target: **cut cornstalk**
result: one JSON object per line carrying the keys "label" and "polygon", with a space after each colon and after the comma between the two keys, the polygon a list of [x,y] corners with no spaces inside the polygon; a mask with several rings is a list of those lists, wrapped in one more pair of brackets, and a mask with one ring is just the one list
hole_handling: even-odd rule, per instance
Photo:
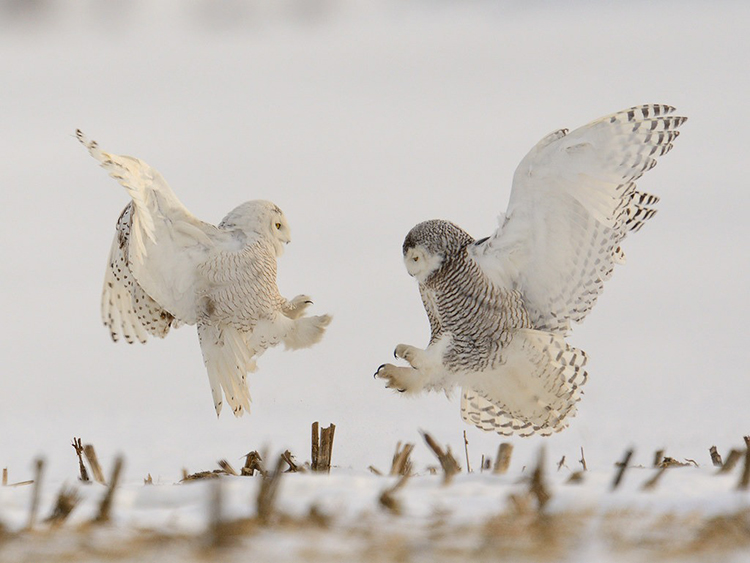
{"label": "cut cornstalk", "polygon": [[319,424],[317,421],[313,423],[312,428],[311,469],[318,472],[330,472],[333,444],[336,425],[331,424],[326,428],[319,429]]}
{"label": "cut cornstalk", "polygon": [[614,490],[619,486],[632,456],[634,452],[632,448],[626,451],[622,461],[616,464],[618,468],[611,486],[611,489]]}
{"label": "cut cornstalk", "polygon": [[423,432],[422,434],[425,441],[438,459],[444,472],[444,484],[448,484],[452,479],[455,474],[460,473],[461,469],[451,452],[449,447],[447,447],[445,452],[436,441],[427,433]]}
{"label": "cut cornstalk", "polygon": [[100,503],[99,511],[94,521],[98,523],[103,523],[109,521],[111,516],[111,511],[114,494],[119,482],[124,461],[122,456],[118,456],[115,460],[113,469],[109,484],[105,493]]}
{"label": "cut cornstalk", "polygon": [[499,444],[498,452],[493,469],[493,474],[502,474],[506,473],[509,467],[513,450],[513,444],[506,442]]}
{"label": "cut cornstalk", "polygon": [[94,480],[101,484],[105,485],[107,484],[101,467],[98,460],[93,444],[87,444],[83,446],[83,451],[88,462],[92,470]]}

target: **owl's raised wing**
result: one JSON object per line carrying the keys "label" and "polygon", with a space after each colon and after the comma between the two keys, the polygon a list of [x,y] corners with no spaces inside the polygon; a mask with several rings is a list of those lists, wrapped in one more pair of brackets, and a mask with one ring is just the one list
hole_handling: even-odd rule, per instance
{"label": "owl's raised wing", "polygon": [[122,335],[129,344],[137,340],[142,343],[146,343],[149,334],[161,338],[165,337],[174,321],[174,317],[150,297],[142,288],[134,278],[127,263],[127,258],[132,221],[133,203],[129,202],[119,217],[106,269],[102,294],[101,309],[102,319],[115,343]]}
{"label": "owl's raised wing", "polygon": [[100,162],[101,166],[127,190],[133,201],[133,211],[131,221],[130,238],[127,248],[127,264],[139,285],[152,299],[181,322],[193,325],[197,319],[196,297],[203,281],[198,274],[197,266],[218,250],[217,246],[232,246],[231,234],[196,218],[183,206],[159,172],[137,158],[115,155],[102,151],[94,141],[90,141],[78,130],[77,137],[87,148],[92,156]]}
{"label": "owl's raised wing", "polygon": [[671,115],[675,108],[664,105],[645,105],[632,108],[604,117],[571,132],[560,130],[545,137],[523,159],[515,172],[510,200],[504,221],[491,237],[474,245],[471,250],[483,270],[500,284],[520,291],[535,328],[555,332],[567,332],[571,321],[580,322],[592,308],[615,264],[625,262],[619,245],[628,233],[639,229],[656,211],[653,207],[658,198],[636,190],[635,181],[656,164],[656,158],[668,152],[679,133],[677,129],[687,118]]}

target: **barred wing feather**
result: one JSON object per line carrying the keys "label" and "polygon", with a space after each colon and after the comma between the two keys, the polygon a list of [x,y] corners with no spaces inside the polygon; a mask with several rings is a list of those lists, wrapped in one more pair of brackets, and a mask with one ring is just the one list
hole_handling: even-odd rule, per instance
{"label": "barred wing feather", "polygon": [[501,285],[521,291],[535,329],[566,334],[572,321],[580,322],[593,307],[616,263],[625,262],[620,243],[630,231],[638,230],[655,212],[654,206],[658,198],[637,190],[635,182],[656,164],[656,158],[666,154],[679,134],[677,129],[687,118],[672,115],[674,108],[664,105],[645,105],[632,108],[604,117],[571,132],[561,130],[548,135],[527,154],[515,172],[510,200],[503,224],[493,235],[473,249],[476,259],[482,268]]}

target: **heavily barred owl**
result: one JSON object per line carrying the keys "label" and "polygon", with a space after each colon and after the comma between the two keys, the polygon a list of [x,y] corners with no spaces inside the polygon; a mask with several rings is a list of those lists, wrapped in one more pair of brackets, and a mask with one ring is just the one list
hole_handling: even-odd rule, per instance
{"label": "heavily barred owl", "polygon": [[395,356],[409,362],[409,368],[383,364],[374,375],[386,380],[386,386],[406,393],[462,387],[461,412],[463,419],[481,429],[507,435],[548,435],[566,428],[568,418],[574,415],[587,374],[585,353],[565,343],[572,322],[581,322],[595,303],[613,269],[625,260],[620,244],[629,232],[636,231],[656,213],[657,197],[638,191],[634,182],[656,164],[656,158],[668,153],[686,118],[672,115],[674,108],[664,105],[645,105],[627,109],[602,118],[571,132],[562,129],[543,138],[523,159],[515,172],[509,205],[498,229],[490,236],[477,241],[453,223],[440,220],[421,222],[408,233],[402,247],[407,272],[416,278],[432,331],[426,350],[402,344],[395,348]]}

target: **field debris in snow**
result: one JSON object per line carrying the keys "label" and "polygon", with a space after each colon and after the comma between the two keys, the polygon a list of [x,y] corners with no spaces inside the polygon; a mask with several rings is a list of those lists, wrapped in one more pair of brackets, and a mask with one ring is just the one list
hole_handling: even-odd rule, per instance
{"label": "field debris in snow", "polygon": [[502,442],[499,446],[496,460],[493,469],[493,474],[499,475],[504,474],[507,472],[510,465],[513,449],[513,445],[508,442]]}
{"label": "field debris in snow", "polygon": [[44,467],[45,463],[43,459],[39,458],[34,461],[35,473],[33,483],[31,502],[27,527],[30,530],[34,528],[37,520],[37,515],[39,508],[42,479],[44,471]]}
{"label": "field debris in snow", "polygon": [[723,461],[721,456],[718,451],[716,446],[714,445],[709,448],[709,451],[713,465],[716,467],[723,467]]}
{"label": "field debris in snow", "polygon": [[267,473],[263,463],[263,459],[261,455],[257,450],[249,451],[245,456],[245,462],[241,470],[241,475],[246,476],[252,476],[257,472],[263,476]]}
{"label": "field debris in snow", "polygon": [[333,442],[335,431],[335,425],[331,424],[326,428],[319,429],[319,422],[315,421],[312,425],[311,467],[312,471],[323,472],[330,472],[331,462],[332,458]]}
{"label": "field debris in snow", "polygon": [[79,471],[80,475],[79,479],[83,482],[90,482],[87,469],[83,461],[83,447],[82,443],[81,438],[73,437],[72,444],[77,456],[79,464]]}
{"label": "field debris in snow", "polygon": [[451,483],[453,476],[461,472],[461,467],[452,455],[449,445],[445,450],[426,432],[422,432],[422,435],[426,443],[438,459],[443,470],[444,478],[443,482],[445,486]]}
{"label": "field debris in snow", "polygon": [[58,493],[56,501],[51,513],[45,520],[52,528],[57,527],[62,525],[81,499],[76,488],[63,484]]}
{"label": "field debris in snow", "polygon": [[614,490],[618,488],[621,482],[628,467],[631,458],[634,452],[632,448],[626,451],[622,460],[616,463],[617,470],[610,489]]}
{"label": "field debris in snow", "polygon": [[[44,482],[44,461],[34,464],[34,487],[0,487],[0,560],[91,561],[112,558],[127,562],[148,559],[194,561],[213,559],[236,561],[261,558],[278,561],[392,561],[417,559],[434,561],[566,559],[603,562],[614,561],[626,555],[636,561],[671,560],[701,560],[721,554],[732,556],[750,548],[750,499],[743,484],[748,467],[746,454],[738,477],[723,465],[717,472],[712,463],[677,462],[661,453],[657,464],[646,467],[633,462],[636,454],[631,448],[617,464],[613,480],[611,466],[588,467],[584,472],[548,459],[543,447],[529,465],[511,464],[511,444],[500,444],[495,465],[503,470],[469,473],[430,435],[424,432],[425,446],[440,460],[443,475],[437,476],[410,460],[415,444],[398,442],[388,475],[330,466],[324,471],[299,471],[313,462],[297,463],[289,451],[263,457],[273,461],[273,470],[266,469],[258,452],[253,450],[239,472],[223,459],[219,469],[196,473],[177,480],[150,479],[149,484],[123,481],[124,457],[114,459],[107,485],[91,482],[79,487]],[[323,442],[318,433],[318,463]]]}
{"label": "field debris in snow", "polygon": [[399,441],[397,444],[389,474],[390,476],[399,475],[410,475],[412,471],[412,463],[410,460],[410,455],[414,448],[414,444],[408,443],[403,444]]}
{"label": "field debris in snow", "polygon": [[92,444],[85,444],[83,447],[83,452],[91,468],[93,476],[95,481],[103,485],[107,484],[94,447]]}
{"label": "field debris in snow", "polygon": [[397,481],[392,486],[388,487],[382,492],[378,498],[378,500],[381,506],[395,515],[401,515],[404,509],[401,500],[394,494],[405,486],[411,475],[410,473],[403,473]]}
{"label": "field debris in snow", "polygon": [[305,468],[302,466],[297,465],[295,458],[288,449],[281,454],[281,458],[288,466],[285,472],[289,473],[304,472]]}
{"label": "field debris in snow", "polygon": [[106,486],[106,491],[99,505],[99,510],[93,522],[104,523],[110,521],[114,495],[120,481],[124,460],[122,455],[116,457],[109,482]]}
{"label": "field debris in snow", "polygon": [[745,451],[743,471],[738,485],[738,489],[745,491],[750,487],[750,443]]}

